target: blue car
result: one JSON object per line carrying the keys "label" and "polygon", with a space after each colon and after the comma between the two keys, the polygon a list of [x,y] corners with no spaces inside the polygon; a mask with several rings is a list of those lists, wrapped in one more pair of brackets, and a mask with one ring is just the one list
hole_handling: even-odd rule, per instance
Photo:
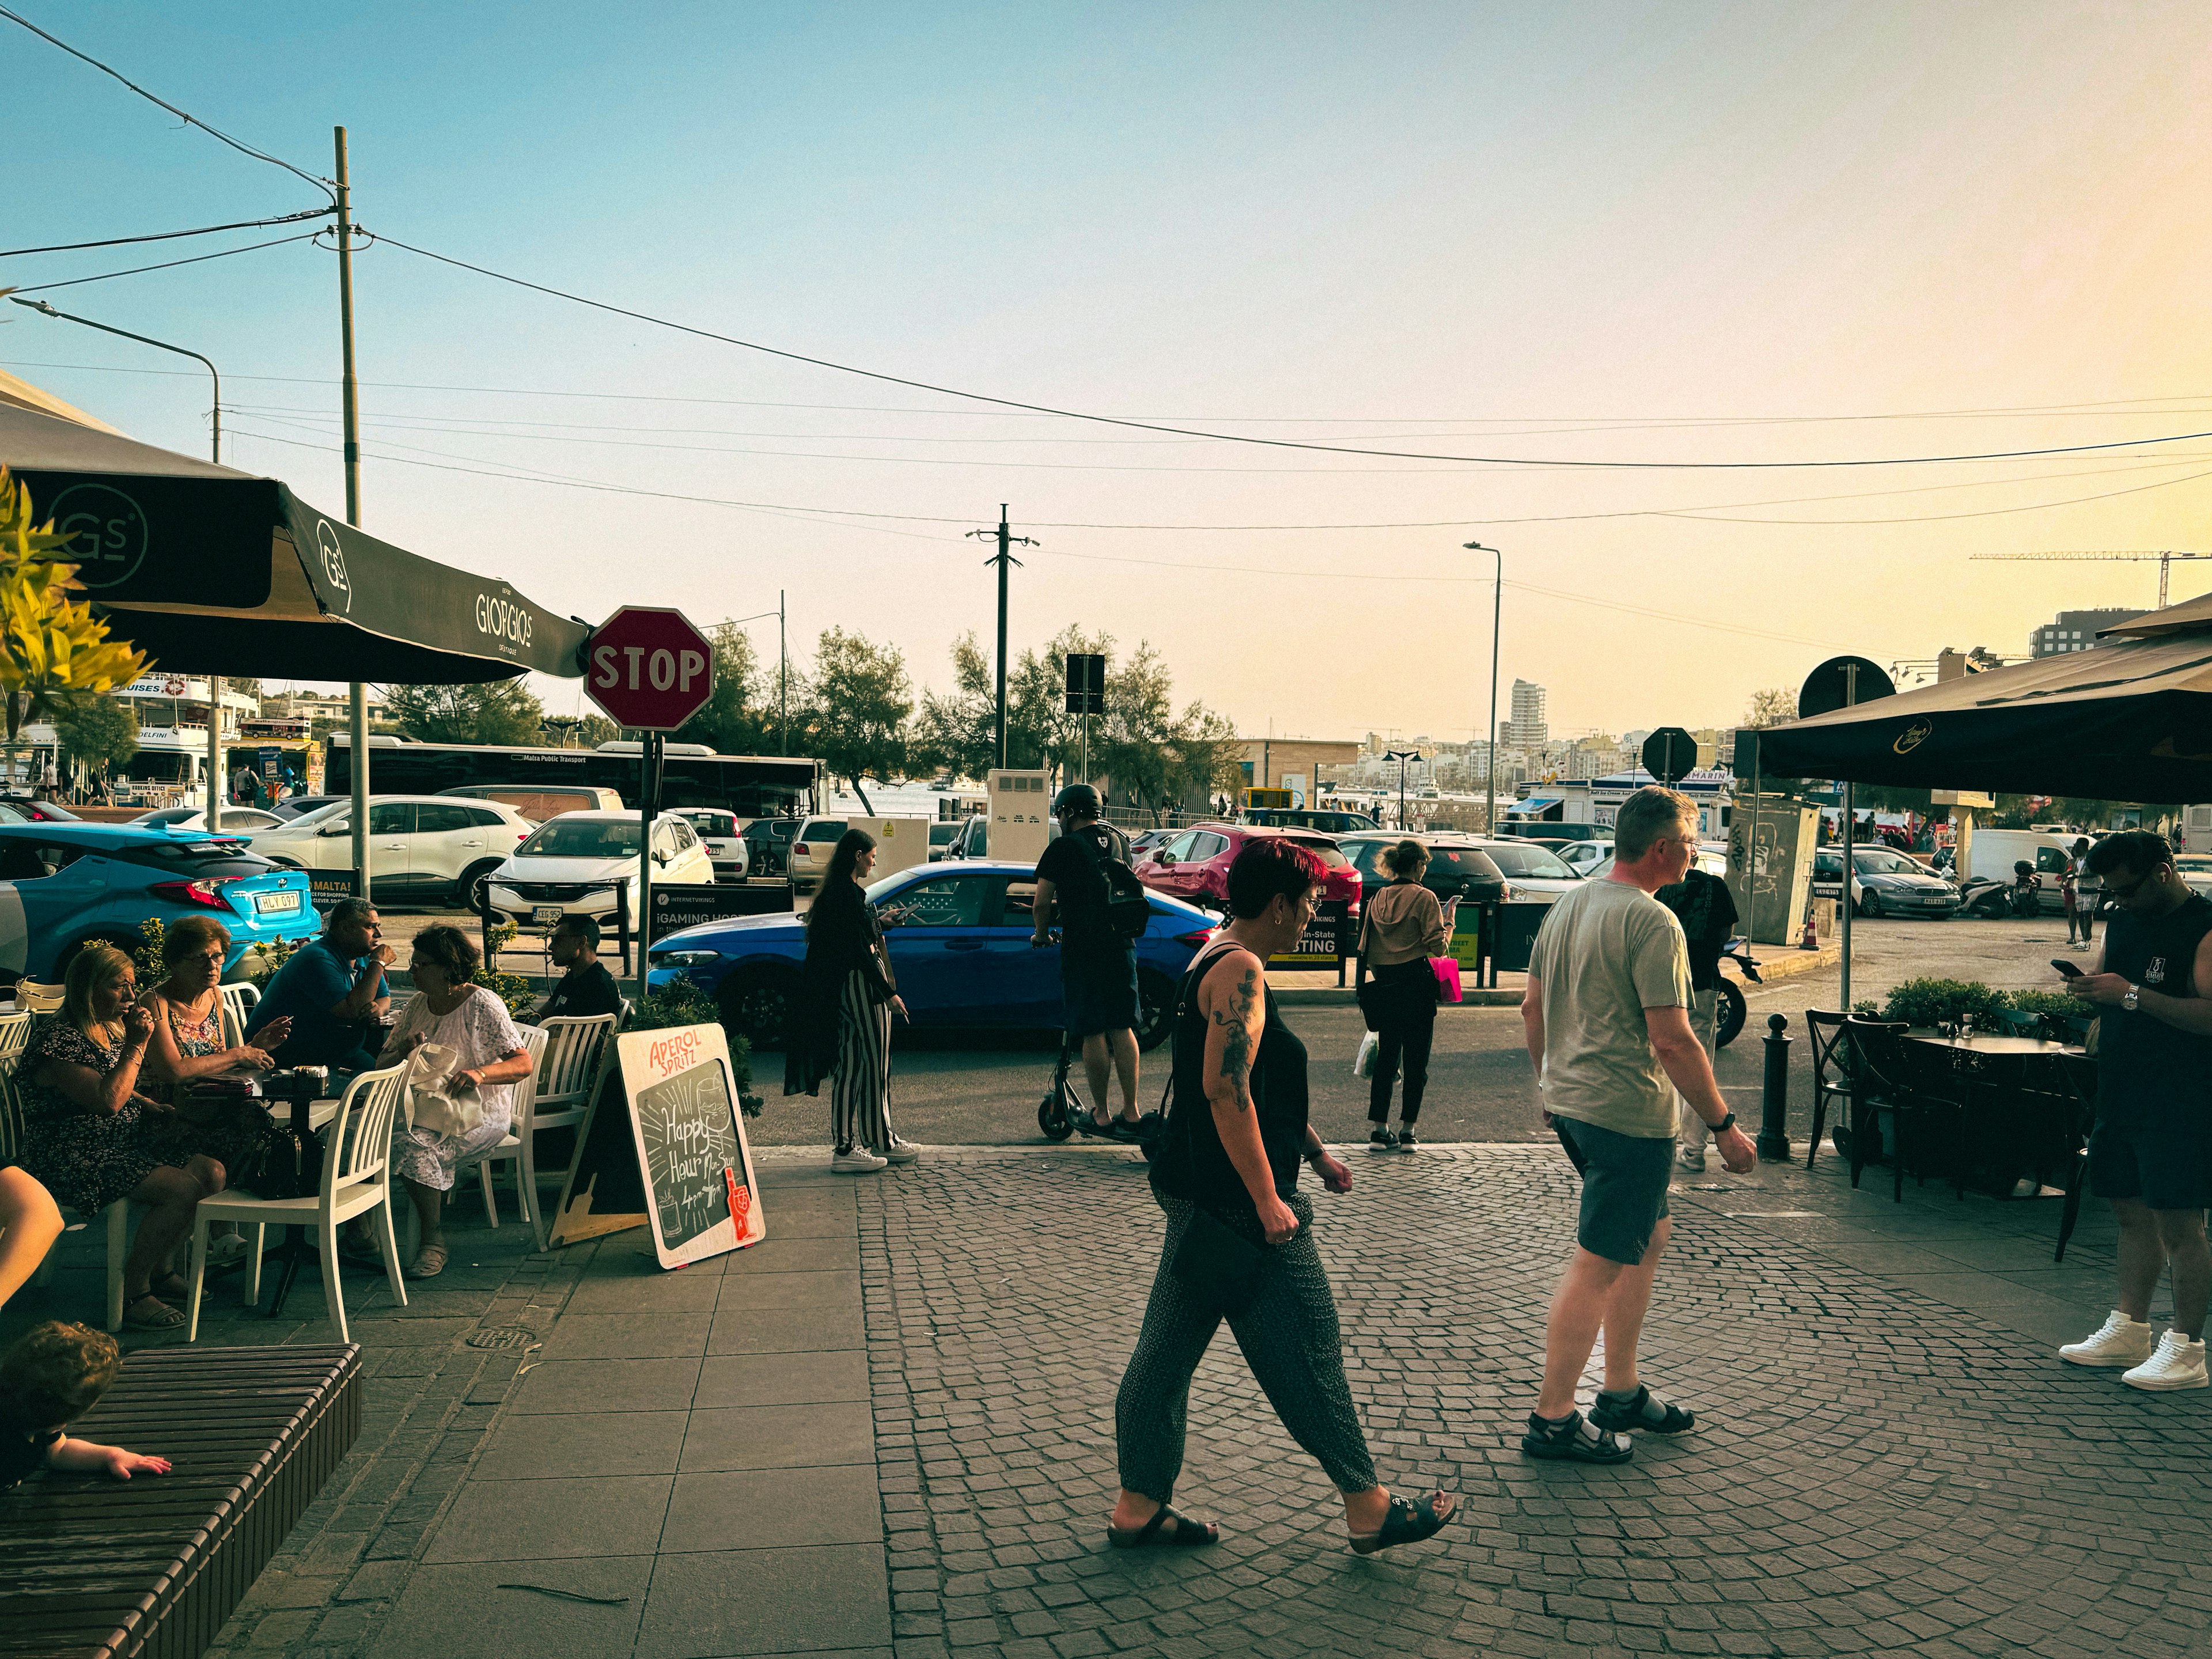
{"label": "blue car", "polygon": [[283,939],[303,941],[321,931],[304,871],[283,869],[252,853],[240,838],[131,824],[58,822],[0,824],[0,981],[58,981],[81,945],[97,941],[134,951],[146,945],[140,925],[150,918],[170,923],[194,915],[212,918],[229,931],[234,946],[228,969],[252,945]]}
{"label": "blue car", "polygon": [[[939,1027],[1059,1029],[1062,1015],[1059,947],[1031,946],[1034,869],[1018,863],[971,860],[923,866],[894,873],[868,886],[867,896],[878,909],[902,998],[915,1024]],[[658,987],[682,975],[717,1000],[726,1028],[761,1048],[782,1043],[787,1001],[797,990],[805,948],[803,921],[788,914],[738,918],[690,927],[653,942],[648,985]],[[1151,1048],[1169,1035],[1180,977],[1215,927],[1212,916],[1179,901],[1154,893],[1150,927],[1136,944],[1139,1000],[1139,1043]]]}

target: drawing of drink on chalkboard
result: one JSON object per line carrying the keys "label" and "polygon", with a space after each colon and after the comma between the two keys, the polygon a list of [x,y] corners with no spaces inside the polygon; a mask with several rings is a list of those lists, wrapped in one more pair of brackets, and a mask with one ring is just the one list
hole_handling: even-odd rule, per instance
{"label": "drawing of drink on chalkboard", "polygon": [[678,1266],[758,1242],[766,1229],[721,1026],[709,1024],[627,1034],[617,1038],[622,1073],[659,1260],[664,1267]]}

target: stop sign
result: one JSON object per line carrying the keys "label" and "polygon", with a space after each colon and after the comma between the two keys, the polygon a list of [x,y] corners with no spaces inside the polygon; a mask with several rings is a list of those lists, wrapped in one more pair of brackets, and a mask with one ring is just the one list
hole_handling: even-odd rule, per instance
{"label": "stop sign", "polygon": [[621,726],[665,732],[680,727],[708,701],[714,686],[714,652],[708,641],[683,614],[672,609],[624,606],[593,633],[588,647],[586,689],[592,700]]}

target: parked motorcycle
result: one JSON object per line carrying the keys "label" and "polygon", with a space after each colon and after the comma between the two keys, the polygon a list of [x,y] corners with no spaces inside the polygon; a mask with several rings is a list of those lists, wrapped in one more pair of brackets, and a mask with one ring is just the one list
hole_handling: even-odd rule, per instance
{"label": "parked motorcycle", "polygon": [[1961,908],[1969,915],[1987,919],[2033,919],[2043,915],[2041,879],[2027,860],[2016,860],[2014,882],[2007,885],[1988,878],[1972,878],[1961,887]]}
{"label": "parked motorcycle", "polygon": [[[1747,1017],[1747,1005],[1743,990],[1736,981],[1723,975],[1719,980],[1716,1047],[1725,1047],[1742,1030]],[[1721,959],[1733,963],[1743,976],[1754,983],[1764,983],[1755,962],[1750,955],[1748,939],[1741,936],[1730,939],[1721,952]]]}

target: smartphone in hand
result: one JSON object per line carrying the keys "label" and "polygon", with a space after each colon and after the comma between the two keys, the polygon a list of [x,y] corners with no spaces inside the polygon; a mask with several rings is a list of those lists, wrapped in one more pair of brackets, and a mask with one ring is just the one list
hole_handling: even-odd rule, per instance
{"label": "smartphone in hand", "polygon": [[2051,959],[2050,964],[2067,981],[2081,975],[2083,970],[2075,964],[2063,959]]}

